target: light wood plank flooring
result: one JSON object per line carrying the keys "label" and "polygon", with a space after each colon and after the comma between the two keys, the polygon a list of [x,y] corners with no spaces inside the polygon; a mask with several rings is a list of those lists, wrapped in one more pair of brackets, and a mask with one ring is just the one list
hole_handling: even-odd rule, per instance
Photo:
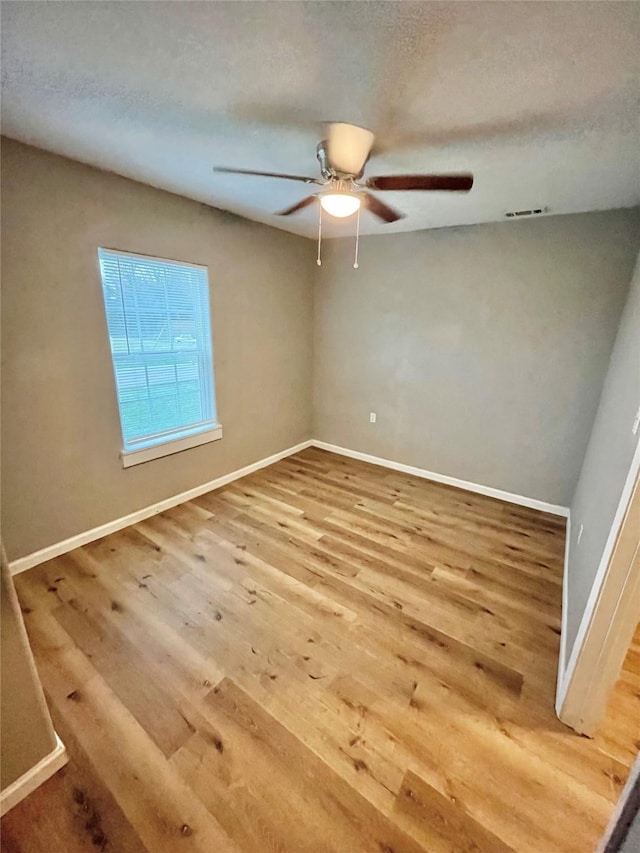
{"label": "light wood plank flooring", "polygon": [[70,753],[71,763],[3,820],[3,851],[104,851],[123,853],[189,851],[439,853],[591,853],[606,824],[640,741],[639,654],[637,646],[600,734],[593,740],[579,737],[556,720],[553,708],[559,642],[564,520],[310,448],[242,480],[29,571],[16,579],[25,619],[56,726]]}

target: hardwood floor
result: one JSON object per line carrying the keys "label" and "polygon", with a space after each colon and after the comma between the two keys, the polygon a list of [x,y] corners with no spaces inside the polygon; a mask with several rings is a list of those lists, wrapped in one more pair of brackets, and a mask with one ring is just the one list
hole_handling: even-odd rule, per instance
{"label": "hardwood floor", "polygon": [[36,568],[16,578],[25,619],[56,726],[70,753],[70,764],[3,819],[2,851],[152,851],[248,851],[420,853],[591,853],[604,828],[640,741],[640,649],[634,649],[601,732],[594,741],[578,736],[556,720],[553,708],[559,642],[564,520],[310,448],[235,483]]}

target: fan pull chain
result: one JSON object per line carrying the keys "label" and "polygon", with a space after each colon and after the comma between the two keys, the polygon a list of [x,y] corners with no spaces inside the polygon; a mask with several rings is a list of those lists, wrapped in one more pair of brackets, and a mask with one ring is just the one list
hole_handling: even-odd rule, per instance
{"label": "fan pull chain", "polygon": [[320,266],[322,265],[321,256],[321,248],[322,226],[322,205],[318,203],[319,213],[319,218],[318,241],[318,246],[317,265]]}
{"label": "fan pull chain", "polygon": [[358,261],[359,236],[360,211],[360,206],[357,211],[356,239],[355,244],[355,256],[353,265],[354,269],[358,269],[359,266]]}

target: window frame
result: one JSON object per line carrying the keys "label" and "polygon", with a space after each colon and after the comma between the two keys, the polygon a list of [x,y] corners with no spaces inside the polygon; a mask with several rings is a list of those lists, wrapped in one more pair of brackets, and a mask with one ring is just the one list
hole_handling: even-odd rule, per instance
{"label": "window frame", "polygon": [[[217,412],[213,334],[211,311],[211,293],[208,267],[205,265],[112,248],[104,246],[98,246],[97,251],[98,272],[111,364],[122,443],[120,454],[122,466],[126,468],[221,439],[223,435],[222,426],[219,422]],[[162,264],[194,268],[204,272],[207,286],[209,337],[210,349],[205,355],[209,357],[211,373],[210,382],[207,391],[213,409],[214,419],[155,434],[130,441],[125,439],[116,372],[116,361],[131,358],[131,354],[124,356],[112,350],[108,316],[104,293],[104,282],[102,274],[101,252],[132,259],[153,261]]]}

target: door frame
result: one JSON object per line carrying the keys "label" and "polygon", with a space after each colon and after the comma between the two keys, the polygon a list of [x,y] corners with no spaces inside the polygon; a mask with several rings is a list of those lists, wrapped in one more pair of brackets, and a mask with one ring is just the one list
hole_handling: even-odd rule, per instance
{"label": "door frame", "polygon": [[620,796],[605,832],[597,848],[595,853],[619,853],[624,843],[632,823],[640,811],[640,754],[636,759],[624,788]]}
{"label": "door frame", "polygon": [[569,661],[564,672],[561,663],[556,705],[556,711],[560,720],[582,734],[593,736],[605,712],[608,696],[619,675],[628,648],[640,618],[640,442],[633,457],[610,532],[571,654]]}

